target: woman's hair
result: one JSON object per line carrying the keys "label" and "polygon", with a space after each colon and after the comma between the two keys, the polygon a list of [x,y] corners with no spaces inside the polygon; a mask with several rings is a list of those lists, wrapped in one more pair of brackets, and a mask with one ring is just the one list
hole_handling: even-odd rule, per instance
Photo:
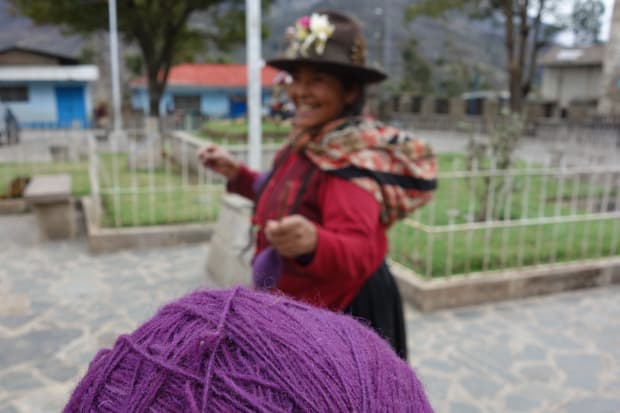
{"label": "woman's hair", "polygon": [[343,116],[358,116],[362,115],[366,102],[366,86],[365,84],[354,79],[343,77],[339,77],[337,76],[344,87],[345,91],[349,91],[356,88],[358,93],[356,99],[350,104],[346,106],[343,111]]}
{"label": "woman's hair", "polygon": [[397,412],[433,413],[421,384],[410,367],[393,352],[388,343],[369,328],[350,317],[300,303],[284,297],[243,288],[195,292],[167,305],[131,334],[120,336],[112,349],[101,350],[95,357],[64,409],[64,413],[104,411],[108,413],[133,412],[233,412]]}

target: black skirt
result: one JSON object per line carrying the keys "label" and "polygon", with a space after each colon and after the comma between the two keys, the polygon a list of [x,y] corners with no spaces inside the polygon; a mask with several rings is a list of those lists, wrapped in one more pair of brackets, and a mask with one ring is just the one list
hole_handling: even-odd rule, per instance
{"label": "black skirt", "polygon": [[386,263],[384,261],[379,269],[367,280],[344,312],[365,322],[387,340],[395,351],[402,359],[407,360],[407,343],[403,309],[401,297],[397,284]]}

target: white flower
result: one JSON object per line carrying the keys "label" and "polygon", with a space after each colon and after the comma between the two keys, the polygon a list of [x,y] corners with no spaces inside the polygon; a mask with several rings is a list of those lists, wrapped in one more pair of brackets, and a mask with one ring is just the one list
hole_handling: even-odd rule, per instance
{"label": "white flower", "polygon": [[333,33],[335,29],[334,25],[330,24],[329,20],[327,15],[321,15],[316,13],[311,15],[310,24],[310,30],[320,41],[325,42]]}
{"label": "white flower", "polygon": [[326,42],[333,33],[335,29],[334,25],[330,23],[327,15],[322,15],[314,13],[310,18],[305,16],[297,20],[295,27],[287,29],[287,37],[291,43],[286,55],[294,56],[298,52],[303,56],[307,56],[308,48],[314,45],[317,54],[323,54]]}
{"label": "white flower", "polygon": [[307,56],[307,50],[310,45],[315,41],[316,37],[314,33],[310,33],[304,40],[300,47],[299,48],[300,53],[303,57]]}

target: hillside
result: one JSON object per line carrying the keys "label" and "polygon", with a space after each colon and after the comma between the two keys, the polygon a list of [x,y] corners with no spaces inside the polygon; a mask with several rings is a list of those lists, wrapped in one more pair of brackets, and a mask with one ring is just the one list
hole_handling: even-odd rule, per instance
{"label": "hillside", "polygon": [[[477,64],[487,73],[491,82],[498,87],[503,87],[506,78],[504,71],[505,58],[502,29],[494,26],[488,21],[471,20],[459,15],[452,15],[447,19],[420,18],[411,23],[404,22],[403,11],[407,5],[411,4],[411,0],[311,0],[297,1],[275,0],[270,12],[264,19],[270,30],[270,35],[263,45],[263,56],[268,57],[273,56],[282,47],[284,30],[292,23],[295,16],[301,16],[319,8],[327,8],[348,11],[363,23],[366,37],[368,41],[368,56],[370,61],[384,62],[383,45],[389,45],[385,58],[387,70],[395,77],[399,77],[402,71],[401,48],[409,39],[415,38],[418,42],[420,52],[431,64],[439,59],[450,61],[462,61],[472,65]],[[383,42],[384,31],[388,35],[389,42]],[[377,8],[381,10],[383,14],[378,13]]]}
{"label": "hillside", "polygon": [[73,58],[79,58],[81,54],[84,41],[81,36],[64,34],[60,28],[52,26],[36,26],[30,19],[12,14],[8,4],[5,0],[0,0],[0,46],[0,50],[10,47],[20,47],[26,49],[37,50]]}
{"label": "hillside", "polygon": [[[504,88],[505,82],[502,30],[485,21],[473,21],[458,15],[453,15],[448,19],[437,19],[421,18],[407,24],[403,19],[403,11],[412,0],[273,0],[273,6],[263,18],[270,33],[263,43],[262,55],[266,58],[274,56],[283,48],[283,34],[286,28],[293,23],[295,18],[307,14],[318,8],[328,8],[348,11],[362,22],[368,45],[368,60],[374,63],[384,63],[392,78],[397,82],[403,71],[401,55],[401,47],[413,38],[417,40],[420,53],[433,65],[433,73],[446,75],[436,62],[464,62],[465,66],[476,65],[484,73],[487,81],[496,87]],[[102,83],[107,83],[107,43],[104,32],[96,42],[86,41],[80,36],[67,36],[60,28],[49,26],[36,26],[27,18],[10,14],[5,0],[0,0],[0,49],[11,46],[19,46],[79,58],[85,46],[94,49],[103,55],[95,59],[102,70]],[[228,60],[242,63],[245,59],[245,49],[242,43],[232,53],[222,54],[205,50],[205,55],[196,57],[196,61],[211,60],[223,57]],[[207,26],[210,19],[198,14],[191,18],[193,24]]]}

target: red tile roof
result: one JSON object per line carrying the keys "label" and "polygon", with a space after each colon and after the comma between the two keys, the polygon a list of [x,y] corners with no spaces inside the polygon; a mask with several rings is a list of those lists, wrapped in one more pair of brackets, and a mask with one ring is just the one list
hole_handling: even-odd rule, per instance
{"label": "red tile roof", "polygon": [[[206,86],[207,87],[247,87],[247,74],[246,65],[242,64],[203,64],[185,63],[173,67],[170,72],[169,76],[168,85]],[[263,86],[271,86],[278,71],[268,66],[264,66],[262,70],[261,81]],[[143,86],[146,78],[142,77],[131,81],[132,86]]]}

